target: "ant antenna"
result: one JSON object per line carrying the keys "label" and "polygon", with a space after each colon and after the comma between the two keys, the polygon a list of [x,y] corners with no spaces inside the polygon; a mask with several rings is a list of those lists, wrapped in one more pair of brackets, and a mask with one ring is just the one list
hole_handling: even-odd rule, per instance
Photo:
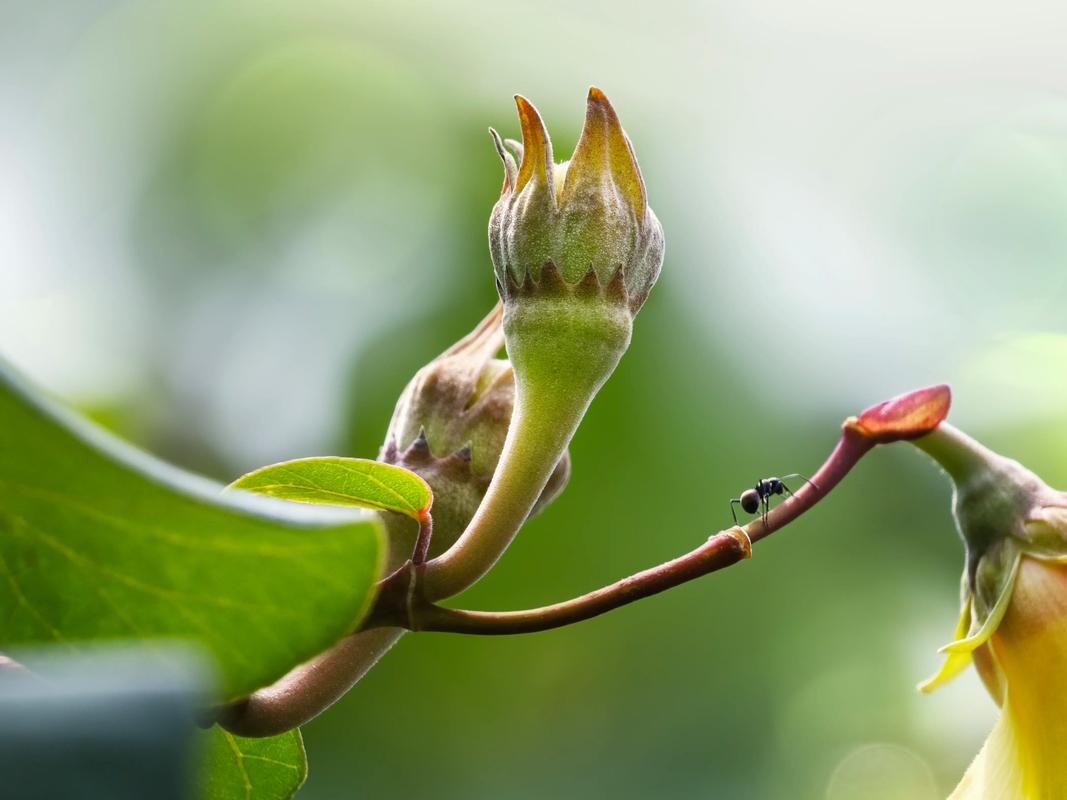
{"label": "ant antenna", "polygon": [[803,479],[805,483],[808,483],[815,487],[816,489],[821,491],[821,488],[813,481],[811,479],[800,473],[792,473],[787,475],[786,475],[779,479],[780,480],[790,479],[795,477],[799,477]]}

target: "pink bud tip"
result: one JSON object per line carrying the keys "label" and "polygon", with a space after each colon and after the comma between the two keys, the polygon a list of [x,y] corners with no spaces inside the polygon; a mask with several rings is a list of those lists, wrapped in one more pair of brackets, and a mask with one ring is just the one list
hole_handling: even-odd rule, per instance
{"label": "pink bud tip", "polygon": [[880,444],[917,438],[934,430],[947,416],[951,402],[951,391],[949,385],[941,384],[920,389],[895,397],[864,410],[858,417],[851,420],[852,426],[868,438]]}

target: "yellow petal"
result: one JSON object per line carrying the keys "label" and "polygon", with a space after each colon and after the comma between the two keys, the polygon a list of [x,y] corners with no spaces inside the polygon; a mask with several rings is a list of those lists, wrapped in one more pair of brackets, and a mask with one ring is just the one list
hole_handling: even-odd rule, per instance
{"label": "yellow petal", "polygon": [[999,593],[994,605],[977,630],[964,638],[958,639],[941,648],[940,652],[951,654],[969,654],[989,640],[1000,624],[1011,602],[1014,587],[1022,559],[1021,554],[1016,553],[1010,567],[1001,584]]}
{"label": "yellow petal", "polygon": [[1006,715],[1002,715],[980,751],[951,795],[948,800],[1026,800],[1023,771],[1018,755],[1018,746],[1013,729]]}
{"label": "yellow petal", "polygon": [[[965,669],[972,662],[972,653],[968,651],[963,653],[952,653],[947,655],[937,673],[919,684],[918,689],[924,693],[928,693],[950,681]],[[964,601],[954,635],[954,640],[958,640],[967,635],[971,622],[971,599],[968,595]]]}
{"label": "yellow petal", "polygon": [[1067,740],[1067,594],[1067,567],[1025,557],[1021,562],[1011,603],[990,643],[1007,688],[1001,718],[950,800],[1060,800],[1067,797],[1067,761],[1064,757]]}
{"label": "yellow petal", "polygon": [[1023,787],[1027,798],[1067,798],[1067,614],[1067,567],[1025,558],[1018,577],[1012,603],[993,640],[993,648],[1008,685],[1004,714],[1011,726],[1017,745],[1016,756],[1024,775]]}

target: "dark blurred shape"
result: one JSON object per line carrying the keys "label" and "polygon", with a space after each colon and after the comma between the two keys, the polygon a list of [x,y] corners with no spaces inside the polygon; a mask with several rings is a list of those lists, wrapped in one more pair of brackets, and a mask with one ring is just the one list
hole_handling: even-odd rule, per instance
{"label": "dark blurred shape", "polygon": [[6,663],[0,671],[0,762],[4,800],[62,800],[66,798],[120,800],[167,800],[190,797],[194,707],[205,688],[205,674],[197,659],[180,649],[163,660],[140,649],[100,649],[83,656],[51,656],[43,650],[22,661],[26,669]]}

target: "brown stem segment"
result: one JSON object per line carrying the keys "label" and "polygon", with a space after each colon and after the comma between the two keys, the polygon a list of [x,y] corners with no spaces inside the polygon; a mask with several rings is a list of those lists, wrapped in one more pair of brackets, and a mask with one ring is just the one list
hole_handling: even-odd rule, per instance
{"label": "brown stem segment", "polygon": [[427,559],[432,537],[432,515],[428,512],[421,512],[419,519],[420,526],[412,557],[412,561],[416,566],[425,563]]}
{"label": "brown stem segment", "polygon": [[383,581],[378,603],[365,623],[365,629],[385,625],[399,625],[412,630],[488,635],[505,635],[538,632],[583,621],[729,566],[750,556],[752,544],[786,525],[810,509],[841,481],[862,457],[878,443],[851,418],[843,425],[840,439],[831,454],[809,482],[763,517],[757,519],[744,528],[737,527],[719,532],[698,548],[684,555],[579,597],[549,606],[519,611],[493,612],[445,608],[430,601],[420,592],[414,571],[402,569]]}
{"label": "brown stem segment", "polygon": [[722,531],[690,553],[580,597],[543,608],[509,612],[484,612],[442,608],[427,598],[427,564],[414,563],[429,547],[430,525],[421,526],[413,560],[402,565],[380,582],[377,599],[361,630],[311,662],[300,667],[278,683],[229,708],[219,723],[237,734],[252,736],[273,735],[303,723],[333,702],[368,670],[399,636],[401,628],[486,635],[530,633],[586,620],[730,565],[749,556],[751,544],[775,532],[806,512],[834,488],[864,455],[876,445],[920,437],[937,428],[949,410],[949,387],[941,385],[915,391],[881,403],[845,421],[837,446],[809,482],[767,514],[744,527]]}
{"label": "brown stem segment", "polygon": [[683,556],[626,578],[616,583],[562,603],[524,611],[498,612],[466,611],[429,604],[414,607],[411,621],[414,630],[490,635],[501,635],[538,632],[586,620],[731,565],[750,556],[752,547],[742,528],[734,528],[715,535],[700,547]]}
{"label": "brown stem segment", "polygon": [[814,475],[790,497],[771,510],[765,518],[758,518],[744,528],[753,544],[791,522],[811,508],[839,483],[863,456],[878,443],[865,434],[851,417],[843,423],[840,439],[828,458]]}

